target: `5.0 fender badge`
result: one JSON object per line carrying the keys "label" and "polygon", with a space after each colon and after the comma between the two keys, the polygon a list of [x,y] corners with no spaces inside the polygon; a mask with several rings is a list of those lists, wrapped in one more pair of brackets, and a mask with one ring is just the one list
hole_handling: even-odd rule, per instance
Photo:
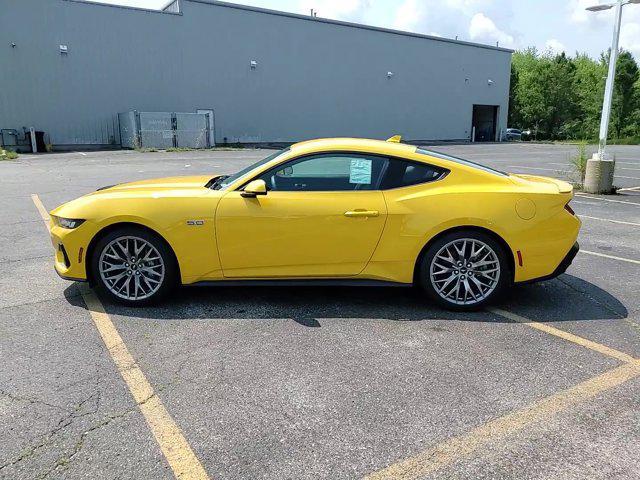
{"label": "5.0 fender badge", "polygon": [[192,226],[201,226],[205,224],[204,220],[187,220],[187,225]]}

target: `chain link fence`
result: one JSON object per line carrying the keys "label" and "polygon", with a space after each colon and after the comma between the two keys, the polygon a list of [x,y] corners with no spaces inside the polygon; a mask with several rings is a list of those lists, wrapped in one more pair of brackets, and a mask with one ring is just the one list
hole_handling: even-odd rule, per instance
{"label": "chain link fence", "polygon": [[173,148],[210,148],[216,145],[212,134],[214,130],[212,113],[147,112],[130,111],[118,114],[122,147],[135,149],[146,148],[166,149]]}

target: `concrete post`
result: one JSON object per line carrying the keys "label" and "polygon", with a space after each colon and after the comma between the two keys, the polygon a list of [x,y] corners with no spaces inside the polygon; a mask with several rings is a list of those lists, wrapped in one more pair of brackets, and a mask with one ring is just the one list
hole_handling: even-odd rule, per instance
{"label": "concrete post", "polygon": [[613,179],[615,167],[615,160],[611,159],[601,159],[597,152],[593,157],[587,161],[585,178],[583,188],[586,193],[599,194],[605,194],[612,193],[613,187]]}

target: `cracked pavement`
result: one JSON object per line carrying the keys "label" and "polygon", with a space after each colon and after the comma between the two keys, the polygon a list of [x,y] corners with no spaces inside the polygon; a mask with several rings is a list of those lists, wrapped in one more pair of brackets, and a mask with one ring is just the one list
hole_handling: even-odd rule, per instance
{"label": "cracked pavement", "polygon": [[[218,288],[183,288],[165,304],[141,310],[106,304],[105,308],[134,358],[211,478],[337,479],[358,478],[616,367],[616,360],[486,312],[455,314],[437,309],[411,290],[334,288]],[[230,173],[269,154],[265,151],[249,151],[163,153],[97,152],[23,156],[18,161],[0,162],[0,190],[5,204],[0,217],[0,479],[173,479],[173,474],[86,310],[78,285],[61,280],[53,273],[51,244],[29,195],[37,192],[48,209],[101,186],[131,180],[183,174]],[[631,479],[640,478],[640,411],[639,382],[636,378],[589,401],[455,462],[434,474],[432,478],[608,478]],[[514,288],[499,307],[640,358],[640,265],[580,253],[567,274],[551,282]],[[640,193],[627,192],[615,198],[623,204],[577,196],[572,204],[577,213],[602,220],[584,219],[581,248],[599,253],[640,260],[640,226],[609,223],[607,219],[640,224]],[[541,169],[567,160],[568,146],[469,145],[437,147],[442,151],[505,169],[508,164]],[[615,147],[619,159],[640,164],[639,147]]]}

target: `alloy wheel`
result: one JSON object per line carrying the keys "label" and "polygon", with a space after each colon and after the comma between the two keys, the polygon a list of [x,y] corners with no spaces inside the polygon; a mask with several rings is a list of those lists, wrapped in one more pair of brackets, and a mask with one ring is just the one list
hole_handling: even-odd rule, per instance
{"label": "alloy wheel", "polygon": [[108,290],[113,294],[122,299],[135,301],[149,298],[159,290],[163,283],[165,275],[165,266],[164,261],[158,250],[147,240],[133,236],[123,236],[113,240],[103,249],[99,259],[99,272],[101,279]]}
{"label": "alloy wheel", "polygon": [[448,243],[439,250],[431,261],[430,270],[430,281],[437,294],[446,301],[458,305],[473,305],[483,301],[496,289],[500,279],[501,270],[499,258],[494,249],[484,242],[476,239],[462,238]]}

